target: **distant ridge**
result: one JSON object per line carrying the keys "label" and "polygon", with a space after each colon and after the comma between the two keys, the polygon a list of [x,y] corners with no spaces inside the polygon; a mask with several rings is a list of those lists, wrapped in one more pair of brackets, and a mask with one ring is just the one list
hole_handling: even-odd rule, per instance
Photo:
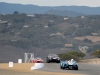
{"label": "distant ridge", "polygon": [[59,10],[53,9],[55,10],[51,10],[47,12],[46,13],[46,14],[50,14],[59,15],[72,17],[81,16],[86,14],[79,13],[72,11],[63,10]]}
{"label": "distant ridge", "polygon": [[[62,13],[60,14],[62,17],[64,12],[62,12],[62,10],[65,11],[68,11],[66,12],[71,11],[69,12],[74,14],[71,15],[75,16],[79,16],[82,12],[82,14],[93,15],[100,15],[100,7],[95,7],[81,6],[57,6],[53,7],[47,6],[40,6],[28,4],[26,5],[18,4],[14,4],[10,3],[0,2],[0,13],[9,14],[13,14],[14,11],[18,11],[20,13],[35,14],[43,14],[48,13],[52,10],[54,9],[59,10],[58,13],[57,13],[53,13],[57,15],[59,13]],[[69,15],[65,15],[63,16],[68,16]],[[74,11],[75,13],[73,13]]]}

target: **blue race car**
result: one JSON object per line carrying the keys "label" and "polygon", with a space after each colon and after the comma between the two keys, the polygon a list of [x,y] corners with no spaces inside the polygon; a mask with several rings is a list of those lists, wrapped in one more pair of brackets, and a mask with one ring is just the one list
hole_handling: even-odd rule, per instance
{"label": "blue race car", "polygon": [[77,61],[75,61],[72,59],[68,61],[67,60],[65,61],[61,61],[60,64],[60,68],[63,69],[69,69],[74,70],[78,70],[78,64],[75,62]]}

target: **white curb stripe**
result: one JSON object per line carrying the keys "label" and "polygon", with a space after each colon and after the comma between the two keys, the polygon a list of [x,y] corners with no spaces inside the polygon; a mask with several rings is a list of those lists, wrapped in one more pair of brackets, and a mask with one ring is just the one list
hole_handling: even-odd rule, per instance
{"label": "white curb stripe", "polygon": [[31,70],[37,69],[41,69],[40,68],[44,67],[44,63],[35,63],[35,65],[31,67]]}

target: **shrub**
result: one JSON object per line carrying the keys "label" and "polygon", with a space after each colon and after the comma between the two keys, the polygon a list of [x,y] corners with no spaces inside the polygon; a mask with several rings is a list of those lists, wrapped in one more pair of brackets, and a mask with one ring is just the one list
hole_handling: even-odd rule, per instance
{"label": "shrub", "polygon": [[71,51],[66,53],[60,54],[58,54],[62,61],[63,60],[68,60],[73,59],[77,61],[79,61],[79,59],[84,57],[86,55],[84,53],[75,51]]}

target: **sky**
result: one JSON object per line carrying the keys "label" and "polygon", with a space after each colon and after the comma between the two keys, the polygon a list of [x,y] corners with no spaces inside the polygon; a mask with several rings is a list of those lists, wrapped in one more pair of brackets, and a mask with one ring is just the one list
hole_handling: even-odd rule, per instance
{"label": "sky", "polygon": [[24,5],[29,4],[31,4],[41,6],[73,6],[71,5],[79,6],[83,6],[96,7],[100,7],[100,0],[0,0],[0,2],[14,3],[21,4],[26,4]]}

